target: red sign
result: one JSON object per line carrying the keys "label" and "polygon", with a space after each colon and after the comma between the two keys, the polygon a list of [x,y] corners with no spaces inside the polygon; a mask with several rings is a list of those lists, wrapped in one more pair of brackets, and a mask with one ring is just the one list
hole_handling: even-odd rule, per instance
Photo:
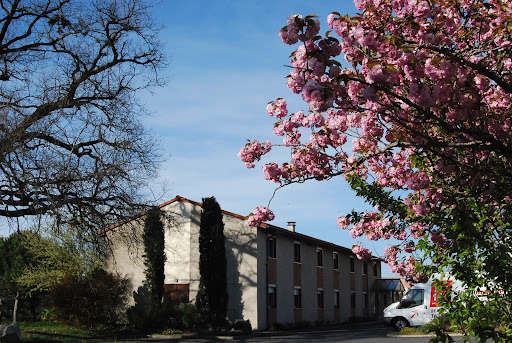
{"label": "red sign", "polygon": [[442,283],[447,285],[448,286],[439,292],[436,290],[436,286],[432,285],[431,290],[431,294],[430,307],[438,307],[437,302],[437,298],[438,294],[443,294],[452,286],[452,282],[454,281],[441,281]]}

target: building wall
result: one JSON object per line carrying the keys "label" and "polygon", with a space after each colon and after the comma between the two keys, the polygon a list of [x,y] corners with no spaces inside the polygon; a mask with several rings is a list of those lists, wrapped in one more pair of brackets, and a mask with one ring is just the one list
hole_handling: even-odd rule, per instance
{"label": "building wall", "polygon": [[175,202],[161,208],[166,216],[164,223],[165,233],[165,246],[166,262],[164,266],[165,276],[165,284],[189,284],[189,300],[192,301],[197,294],[199,282],[199,274],[197,265],[198,261],[198,257],[195,251],[198,247],[197,240],[198,233],[197,218],[198,214],[193,204],[182,202]]}
{"label": "building wall", "polygon": [[[368,262],[367,274],[363,276],[363,262],[354,258],[354,272],[351,272],[351,251],[341,247],[306,236],[270,226],[258,229],[246,227],[242,217],[224,212],[223,217],[225,228],[228,287],[228,318],[250,320],[254,329],[266,329],[278,323],[285,324],[322,321],[329,322],[343,322],[355,317],[362,318],[372,317],[375,313],[375,298],[372,291],[372,286],[375,279],[380,277],[380,263],[378,263],[377,276],[373,276],[373,262]],[[167,260],[165,264],[165,283],[173,285],[188,285],[189,301],[194,301],[197,294],[200,276],[199,269],[199,232],[201,208],[200,204],[189,201],[172,201],[161,208],[166,213],[165,228],[166,252]],[[114,245],[113,253],[108,263],[110,268],[131,279],[133,290],[137,289],[144,281],[144,269],[140,256],[144,253],[140,238],[134,241],[118,239],[125,234],[127,228],[137,228],[139,236],[144,223],[140,218],[108,232],[109,237],[115,242],[117,238],[120,243]],[[269,286],[276,287],[276,305],[273,309],[268,306],[268,296]],[[269,237],[275,237],[276,251],[275,258],[269,258],[268,243]],[[301,263],[294,263],[294,246],[296,242],[300,243]],[[297,287],[301,291],[301,308],[295,309],[294,291]],[[334,251],[339,255],[339,267],[335,270],[333,261]],[[339,291],[339,308],[334,307],[334,291]],[[318,306],[318,291],[323,291],[323,309]],[[323,266],[318,266],[317,249],[322,251]],[[354,299],[356,308],[351,308]]]}
{"label": "building wall", "polygon": [[350,263],[350,255],[339,253],[339,281],[340,303],[340,307],[339,311],[340,315],[340,321],[347,321],[351,316],[351,302]]}
{"label": "building wall", "polygon": [[316,245],[311,245],[298,239],[301,245],[301,263],[302,285],[302,320],[304,321],[313,322],[317,320],[317,301],[316,297],[317,291],[317,273],[316,250]]}
{"label": "building wall", "polygon": [[[243,219],[224,214],[223,216],[227,266],[228,316],[231,320],[243,319],[250,320],[253,327],[257,328],[257,305],[254,300],[257,296],[257,259],[256,254],[257,248],[256,229],[245,226]],[[189,283],[189,301],[195,301],[199,287],[200,278],[199,263],[199,239],[200,221],[202,208],[196,204],[180,201],[171,203],[162,209],[169,214],[172,221],[167,224],[166,246],[168,247],[166,253],[168,257],[165,268],[166,274],[166,283]]]}
{"label": "building wall", "polygon": [[257,232],[256,228],[247,227],[242,219],[233,217],[228,215],[224,215],[225,232],[226,245],[228,288],[229,299],[228,304],[228,317],[232,320],[240,319],[249,320],[254,328],[258,329],[258,304],[255,300],[258,296],[258,264],[257,253],[258,249]]}
{"label": "building wall", "polygon": [[[114,230],[107,232],[107,238],[109,245],[110,253],[107,258],[106,264],[107,270],[115,272],[129,280],[131,284],[131,293],[137,289],[142,283],[145,277],[143,261],[141,257],[144,252],[144,247],[142,243],[141,229],[143,224],[142,220],[136,220],[126,224],[122,230]],[[129,305],[133,305],[134,302],[133,297],[129,297]]]}
{"label": "building wall", "polygon": [[[265,256],[259,252],[258,264],[265,263],[266,269],[259,268],[261,274],[266,276],[265,287],[259,283],[259,295],[266,291],[268,297],[269,288],[275,287],[277,297],[277,304],[275,309],[268,306],[268,299],[258,298],[260,303],[259,310],[265,310],[266,315],[259,314],[261,327],[269,327],[279,324],[288,324],[304,322],[343,322],[355,318],[369,318],[375,315],[374,295],[372,288],[374,280],[380,277],[380,262],[377,266],[377,276],[373,275],[373,262],[365,262],[358,260],[348,249],[337,248],[331,244],[326,245],[302,239],[302,235],[296,235],[278,230],[267,229],[263,230],[259,238],[259,246],[265,244]],[[301,309],[296,311],[294,300],[294,288],[300,288],[301,296]],[[275,239],[276,251],[275,258],[269,256],[268,245],[268,239]],[[300,243],[300,263],[294,262],[294,243]],[[334,253],[338,254],[338,269],[334,268]],[[339,306],[335,308],[335,290],[339,295]],[[319,306],[319,292],[323,293],[323,307]],[[322,265],[319,267],[318,256],[319,249],[322,256]],[[354,269],[351,273],[351,261],[352,257]],[[365,263],[367,264],[366,275],[364,268]],[[351,306],[355,300],[355,307]],[[265,309],[261,304],[266,304]]]}
{"label": "building wall", "polygon": [[[267,261],[268,252],[267,249],[267,232],[260,227],[257,230],[257,253],[256,251],[257,259],[257,298],[257,329],[264,329],[269,327],[267,316],[267,286],[268,288],[267,279],[268,266]],[[255,324],[251,321],[253,328],[255,328]]]}
{"label": "building wall", "polygon": [[276,286],[277,290],[277,321],[280,323],[287,323],[295,321],[294,320],[293,277],[293,260],[289,257],[293,256],[293,240],[286,237],[282,237],[276,234],[276,246],[277,278],[277,282]]}
{"label": "building wall", "polygon": [[[224,233],[226,242],[228,302],[228,318],[233,320],[240,319],[250,320],[253,328],[258,328],[258,303],[254,299],[258,297],[257,278],[258,273],[256,229],[245,226],[242,219],[227,215],[223,215],[225,229]],[[199,268],[199,235],[201,207],[190,202],[176,201],[161,208],[167,214],[164,224],[166,247],[166,262],[164,267],[165,275],[165,284],[180,285],[186,284],[189,288],[189,301],[195,301],[199,286],[200,277]],[[107,264],[109,269],[115,271],[131,280],[133,291],[142,285],[145,277],[142,256],[144,252],[141,236],[143,225],[143,219],[138,219],[108,232],[112,242],[118,242],[114,246]],[[128,239],[120,239],[131,227],[136,228],[138,238],[134,240]]]}

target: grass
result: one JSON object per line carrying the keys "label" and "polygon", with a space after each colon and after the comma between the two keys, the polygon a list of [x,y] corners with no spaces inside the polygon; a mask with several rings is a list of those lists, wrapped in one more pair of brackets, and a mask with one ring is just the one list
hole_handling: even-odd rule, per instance
{"label": "grass", "polygon": [[[430,336],[435,335],[434,328],[428,324],[427,325],[415,327],[407,327],[400,331],[396,331],[391,333],[391,335],[396,336],[402,336],[421,335]],[[455,331],[448,327],[446,327],[444,331],[446,333],[450,334],[457,333],[457,331]]]}
{"label": "grass", "polygon": [[[91,342],[91,341],[99,343],[108,343],[115,342],[119,343],[124,342],[119,340],[115,337],[103,331],[88,330],[51,322],[22,322],[17,324],[19,325],[22,335],[23,342],[33,342],[44,343],[48,342],[73,343]],[[130,343],[138,342],[135,340],[129,340]]]}
{"label": "grass", "polygon": [[400,331],[392,333],[394,335],[400,336],[419,335],[432,335],[432,333],[427,333],[427,331],[425,327],[423,326],[419,326],[421,327],[407,327]]}

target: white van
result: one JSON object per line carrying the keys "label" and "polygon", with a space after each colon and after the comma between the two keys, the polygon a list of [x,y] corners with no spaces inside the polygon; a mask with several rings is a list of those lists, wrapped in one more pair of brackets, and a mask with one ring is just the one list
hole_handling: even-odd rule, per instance
{"label": "white van", "polygon": [[[430,280],[426,283],[416,284],[409,289],[404,295],[400,302],[394,303],[384,309],[384,320],[387,325],[392,325],[398,331],[410,326],[418,326],[425,325],[438,316],[439,308],[437,302],[437,292],[432,280]],[[451,287],[453,291],[457,291],[462,287],[460,282],[452,279],[442,280],[442,282],[447,284],[447,287]]]}

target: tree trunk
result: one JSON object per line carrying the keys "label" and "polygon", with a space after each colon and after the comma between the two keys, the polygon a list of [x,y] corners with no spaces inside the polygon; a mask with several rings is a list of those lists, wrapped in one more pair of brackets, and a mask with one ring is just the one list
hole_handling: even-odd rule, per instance
{"label": "tree trunk", "polygon": [[16,293],[14,305],[13,312],[13,323],[16,323],[17,321],[17,314],[19,298],[19,291],[16,292]]}

